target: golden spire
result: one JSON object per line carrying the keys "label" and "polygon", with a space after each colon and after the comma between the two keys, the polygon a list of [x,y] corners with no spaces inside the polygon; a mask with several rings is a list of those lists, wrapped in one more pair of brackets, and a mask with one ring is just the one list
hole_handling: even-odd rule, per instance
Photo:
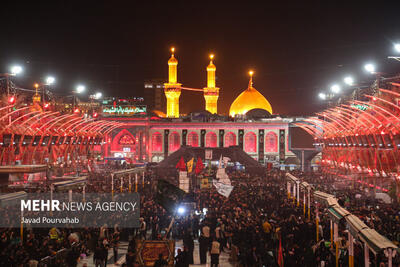
{"label": "golden spire", "polygon": [[208,66],[207,67],[207,87],[210,88],[215,88],[215,75],[216,69],[215,64],[214,66],[212,59],[213,61],[214,55],[212,54],[210,54],[210,62]]}
{"label": "golden spire", "polygon": [[40,102],[41,100],[41,98],[39,94],[38,93],[39,84],[37,83],[34,84],[35,90],[35,95],[33,97],[33,102]]}
{"label": "golden spire", "polygon": [[207,86],[205,89],[204,87],[205,108],[208,111],[213,114],[217,114],[217,103],[219,95],[219,88],[216,87],[216,80],[215,78],[216,68],[212,61],[215,55],[211,54],[210,55],[210,62],[206,69],[207,71]]}
{"label": "golden spire", "polygon": [[168,83],[164,83],[164,92],[167,99],[167,117],[174,118],[178,118],[179,116],[179,99],[181,92],[181,84],[177,82],[177,69],[178,61],[174,56],[175,49],[173,46],[171,49],[171,54],[172,52],[170,59],[168,60],[169,78]]}
{"label": "golden spire", "polygon": [[171,49],[171,54],[172,52],[170,59],[168,60],[169,72],[169,82],[170,84],[174,84],[177,83],[177,68],[178,62],[176,58],[174,57],[174,53],[175,49],[173,46]]}
{"label": "golden spire", "polygon": [[251,69],[249,72],[249,74],[250,78],[248,88],[254,87],[253,86],[253,82],[252,78],[254,73]]}

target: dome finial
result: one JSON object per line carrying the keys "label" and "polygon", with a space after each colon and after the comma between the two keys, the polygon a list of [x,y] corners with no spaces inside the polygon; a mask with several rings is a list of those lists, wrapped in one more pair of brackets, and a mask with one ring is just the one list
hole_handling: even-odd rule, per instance
{"label": "dome finial", "polygon": [[251,69],[249,72],[250,77],[249,84],[248,88],[249,86],[249,88],[253,86],[253,82],[252,78],[254,73]]}
{"label": "dome finial", "polygon": [[211,63],[214,57],[214,54],[210,54],[210,56],[209,56]]}
{"label": "dome finial", "polygon": [[174,47],[171,47],[171,52],[173,56],[175,49]]}

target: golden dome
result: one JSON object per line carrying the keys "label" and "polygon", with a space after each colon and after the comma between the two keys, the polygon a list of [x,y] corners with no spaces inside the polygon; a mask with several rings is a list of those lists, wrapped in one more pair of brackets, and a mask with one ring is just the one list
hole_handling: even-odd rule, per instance
{"label": "golden dome", "polygon": [[177,65],[178,64],[178,60],[174,57],[174,55],[173,53],[168,61],[168,65]]}
{"label": "golden dome", "polygon": [[250,72],[250,79],[249,83],[248,88],[241,93],[233,102],[230,107],[229,115],[233,117],[238,114],[239,115],[244,115],[249,111],[253,109],[263,109],[267,111],[272,115],[272,108],[270,104],[266,98],[252,86],[252,72]]}
{"label": "golden dome", "polygon": [[211,59],[209,66],[208,64],[207,69],[207,71],[215,71],[216,69],[216,67],[213,63]]}

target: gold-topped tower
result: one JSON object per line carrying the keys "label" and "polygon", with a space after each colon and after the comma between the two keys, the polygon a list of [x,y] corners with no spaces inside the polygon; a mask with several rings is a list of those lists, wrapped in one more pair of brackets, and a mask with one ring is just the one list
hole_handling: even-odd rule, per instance
{"label": "gold-topped tower", "polygon": [[219,95],[219,88],[215,87],[216,83],[215,80],[215,76],[216,68],[212,61],[214,57],[211,53],[210,58],[210,62],[208,66],[207,67],[207,86],[204,90],[204,95],[206,107],[204,108],[208,111],[213,114],[217,114],[217,103]]}
{"label": "gold-topped tower", "polygon": [[41,102],[41,97],[38,92],[39,84],[37,83],[34,84],[35,90],[35,95],[32,97],[33,103],[37,103]]}
{"label": "gold-topped tower", "polygon": [[171,51],[172,53],[170,59],[168,60],[169,74],[169,78],[168,83],[164,83],[164,89],[165,95],[167,99],[167,117],[172,118],[178,118],[179,116],[179,98],[181,94],[181,84],[177,82],[177,70],[178,60],[174,57],[174,53],[175,49],[171,47]]}

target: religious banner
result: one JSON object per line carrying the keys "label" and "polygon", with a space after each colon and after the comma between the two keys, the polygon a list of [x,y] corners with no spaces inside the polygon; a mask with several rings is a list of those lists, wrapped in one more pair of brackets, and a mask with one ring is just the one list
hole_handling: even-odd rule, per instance
{"label": "religious banner", "polygon": [[230,185],[226,184],[224,184],[216,180],[213,180],[213,184],[215,187],[218,193],[227,198],[228,198],[232,191],[234,187]]}
{"label": "religious banner", "polygon": [[195,169],[195,174],[197,174],[201,173],[204,168],[204,165],[200,157],[198,157]]}
{"label": "religious banner", "polygon": [[200,188],[202,189],[206,189],[210,188],[210,186],[209,179],[207,178],[202,178],[201,181]]}
{"label": "religious banner", "polygon": [[212,160],[213,153],[212,149],[206,149],[205,152],[205,160]]}
{"label": "religious banner", "polygon": [[174,266],[174,261],[175,241],[173,240],[160,241],[150,240],[144,240],[136,239],[136,248],[138,252],[136,257],[136,261],[138,261],[141,266],[154,266],[155,261],[158,261],[159,254],[163,254],[163,259],[165,259],[170,267]]}
{"label": "religious banner", "polygon": [[216,178],[217,178],[219,182],[229,185],[231,185],[231,182],[228,175],[226,173],[224,168],[219,168],[217,171]]}
{"label": "religious banner", "polygon": [[191,173],[193,171],[194,159],[193,157],[192,159],[188,161],[186,165],[187,165],[187,169],[188,173]]}
{"label": "religious banner", "polygon": [[176,168],[180,171],[186,171],[186,165],[184,161],[183,157],[181,157],[180,161],[177,163]]}
{"label": "religious banner", "polygon": [[228,163],[231,159],[228,157],[223,157],[223,162],[224,164],[223,166],[225,169],[228,165]]}
{"label": "religious banner", "polygon": [[187,176],[187,172],[185,171],[180,171],[179,174],[179,188],[183,190],[187,193],[189,192],[189,180]]}

